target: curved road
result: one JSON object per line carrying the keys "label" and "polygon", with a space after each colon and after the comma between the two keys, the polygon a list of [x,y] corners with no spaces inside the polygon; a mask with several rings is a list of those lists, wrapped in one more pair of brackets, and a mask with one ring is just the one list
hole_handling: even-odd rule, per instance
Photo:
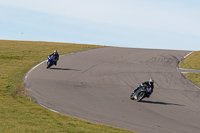
{"label": "curved road", "polygon": [[[70,116],[77,117],[92,122],[104,124],[144,133],[200,133],[200,90],[189,83],[189,81],[183,78],[177,68],[178,63],[189,51],[162,50],[146,49],[123,48],[109,47],[107,48],[101,48],[65,55],[60,58],[57,66],[53,66],[51,69],[46,69],[46,62],[44,62],[28,73],[28,76],[25,81],[25,86],[32,97],[40,104],[51,109]],[[150,98],[145,98],[142,102],[138,102],[128,99],[134,88],[135,88],[142,82],[150,79],[151,78],[155,79],[155,87],[154,92]]]}

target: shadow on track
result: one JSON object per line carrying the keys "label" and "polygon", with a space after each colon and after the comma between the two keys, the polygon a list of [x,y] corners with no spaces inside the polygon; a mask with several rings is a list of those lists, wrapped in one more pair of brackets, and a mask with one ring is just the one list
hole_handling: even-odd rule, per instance
{"label": "shadow on track", "polygon": [[82,70],[74,69],[62,68],[51,68],[49,69],[58,70],[72,70],[76,71],[80,71]]}
{"label": "shadow on track", "polygon": [[182,106],[186,106],[184,105],[171,103],[161,102],[147,101],[143,100],[140,102],[145,103],[156,104],[165,105],[169,105]]}

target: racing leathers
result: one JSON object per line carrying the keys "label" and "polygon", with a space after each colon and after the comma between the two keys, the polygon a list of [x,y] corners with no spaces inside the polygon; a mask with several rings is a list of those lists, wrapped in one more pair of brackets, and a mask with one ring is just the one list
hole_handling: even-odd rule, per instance
{"label": "racing leathers", "polygon": [[149,96],[153,93],[154,85],[149,83],[149,81],[145,81],[147,82],[140,83],[142,84],[133,91],[136,92],[140,87],[144,87],[145,88],[150,87],[151,88],[151,92],[150,92],[148,96],[147,94],[147,98],[149,98]]}
{"label": "racing leathers", "polygon": [[49,55],[49,57],[53,55],[55,58],[54,66],[55,65],[57,65],[57,61],[59,60],[59,54],[57,53],[53,53]]}

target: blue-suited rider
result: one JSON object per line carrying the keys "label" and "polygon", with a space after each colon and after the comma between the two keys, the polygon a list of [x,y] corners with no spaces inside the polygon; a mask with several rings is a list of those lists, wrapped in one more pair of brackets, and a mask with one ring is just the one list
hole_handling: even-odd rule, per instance
{"label": "blue-suited rider", "polygon": [[59,55],[57,50],[53,50],[55,51],[53,53],[49,55],[49,57],[53,55],[55,58],[54,66],[55,65],[57,65],[57,61],[59,60]]}

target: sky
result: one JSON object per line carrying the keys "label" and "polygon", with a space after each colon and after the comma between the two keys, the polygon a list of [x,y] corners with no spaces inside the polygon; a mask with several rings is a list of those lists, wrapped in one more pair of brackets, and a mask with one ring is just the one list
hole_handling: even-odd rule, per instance
{"label": "sky", "polygon": [[162,49],[179,50],[185,50],[200,51],[200,0],[0,0],[0,40],[12,40],[35,41],[60,42],[71,43],[90,44],[112,46],[134,48]]}

